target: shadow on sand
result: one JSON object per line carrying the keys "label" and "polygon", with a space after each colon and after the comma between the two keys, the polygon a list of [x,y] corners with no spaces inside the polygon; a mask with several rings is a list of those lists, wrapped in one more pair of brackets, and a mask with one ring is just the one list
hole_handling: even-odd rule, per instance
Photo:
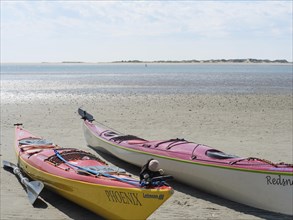
{"label": "shadow on sand", "polygon": [[[66,215],[71,219],[78,220],[85,220],[83,219],[92,220],[103,220],[105,219],[84,208],[70,201],[51,191],[46,188],[44,188],[41,192],[39,196],[33,205],[34,208],[40,209],[44,209],[48,208],[48,203],[65,214]],[[3,167],[3,169],[13,174],[14,176],[13,170],[9,168]],[[26,192],[26,187],[22,185],[18,177],[19,184],[23,187],[23,188]]]}
{"label": "shadow on sand", "polygon": [[[212,203],[232,209],[239,212],[255,216],[263,219],[272,220],[292,220],[292,216],[271,212],[255,208],[248,206],[235,202],[222,198],[216,196],[199,190],[195,188],[173,180],[168,182],[175,190],[186,194],[196,198],[208,201]],[[94,150],[103,158],[107,161],[117,166],[125,169],[126,171],[138,176],[140,172],[140,168],[131,164],[121,160],[114,156],[105,152],[102,148],[95,148],[87,146]]]}
{"label": "shadow on sand", "polygon": [[41,194],[40,196],[44,203],[45,202],[51,204],[51,205],[65,214],[71,219],[78,220],[82,220],[86,219],[89,220],[104,220],[104,218],[100,216],[99,216],[92,212],[68,200],[53,192],[46,189],[44,189]]}

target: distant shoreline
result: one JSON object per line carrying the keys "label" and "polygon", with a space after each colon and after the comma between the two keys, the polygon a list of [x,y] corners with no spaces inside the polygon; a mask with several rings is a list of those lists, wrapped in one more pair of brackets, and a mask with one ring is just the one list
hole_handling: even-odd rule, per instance
{"label": "distant shoreline", "polygon": [[3,62],[0,64],[143,64],[147,66],[147,64],[292,64],[293,62],[290,62],[285,59],[270,60],[268,59],[257,59],[249,58],[247,59],[220,59],[198,60],[162,60],[152,61],[130,60],[113,61],[105,62],[100,62],[72,61],[51,62],[47,62],[45,61],[43,62]]}
{"label": "distant shoreline", "polygon": [[257,59],[249,58],[247,59],[218,59],[200,60],[183,60],[179,61],[177,60],[167,60],[149,61],[131,60],[123,61],[125,60],[119,61],[115,61],[111,63],[185,63],[189,64],[190,63],[194,64],[199,63],[286,63],[291,63],[284,59],[271,60],[265,59]]}

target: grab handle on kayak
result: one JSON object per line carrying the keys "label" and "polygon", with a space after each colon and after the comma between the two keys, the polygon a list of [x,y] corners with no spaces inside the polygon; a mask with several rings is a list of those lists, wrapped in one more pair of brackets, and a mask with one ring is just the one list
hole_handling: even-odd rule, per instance
{"label": "grab handle on kayak", "polygon": [[193,160],[197,158],[197,157],[194,153],[197,147],[201,145],[199,144],[197,144],[194,148],[191,155],[191,159]]}

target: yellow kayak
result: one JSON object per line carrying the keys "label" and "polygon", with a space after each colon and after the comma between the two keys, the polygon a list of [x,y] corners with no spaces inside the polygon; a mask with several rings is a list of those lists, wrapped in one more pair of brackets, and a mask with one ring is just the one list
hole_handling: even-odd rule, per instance
{"label": "yellow kayak", "polygon": [[147,187],[141,185],[138,180],[133,178],[122,169],[110,166],[104,161],[92,154],[84,151],[72,148],[63,148],[39,137],[32,135],[29,131],[25,130],[18,124],[16,127],[16,153],[18,158],[19,166],[28,176],[34,180],[42,181],[46,187],[73,202],[107,219],[146,219],[168,199],[173,193],[173,189],[163,181],[157,181],[156,184]]}

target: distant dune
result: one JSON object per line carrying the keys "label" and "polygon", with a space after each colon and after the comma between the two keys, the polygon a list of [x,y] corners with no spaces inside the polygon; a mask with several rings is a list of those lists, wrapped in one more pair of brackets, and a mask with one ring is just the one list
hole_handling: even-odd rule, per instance
{"label": "distant dune", "polygon": [[152,63],[161,63],[188,64],[194,64],[199,63],[197,64],[206,63],[219,63],[217,64],[225,63],[229,64],[233,63],[238,64],[258,64],[256,63],[263,64],[292,64],[292,62],[290,62],[285,59],[277,59],[275,60],[263,59],[247,58],[245,59],[219,59],[199,60],[194,59],[188,60],[158,60],[152,61],[132,60],[126,60],[107,62],[101,62],[97,61],[97,62],[76,61],[72,61],[52,62],[41,62],[44,64],[86,64],[107,63],[145,63],[143,64]]}
{"label": "distant dune", "polygon": [[180,60],[182,61],[176,60],[167,60],[149,61],[131,60],[114,61],[113,63],[289,63],[287,60],[283,59],[272,60],[266,59],[259,59],[250,58],[246,59],[218,59],[202,60],[198,60],[192,59],[194,60]]}

